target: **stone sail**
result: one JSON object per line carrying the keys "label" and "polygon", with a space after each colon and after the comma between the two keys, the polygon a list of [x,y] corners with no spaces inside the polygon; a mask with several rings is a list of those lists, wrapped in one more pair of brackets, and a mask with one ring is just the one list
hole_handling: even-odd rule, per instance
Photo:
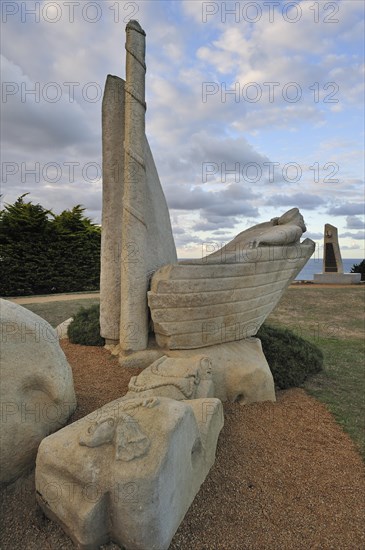
{"label": "stone sail", "polygon": [[120,344],[122,350],[129,351],[143,350],[147,347],[148,323],[147,293],[150,275],[161,266],[177,262],[176,252],[168,209],[154,161],[145,132],[144,80],[145,76],[144,57],[144,33],[137,22],[131,21],[127,26],[127,83],[119,77],[108,75],[105,87],[102,111],[103,157],[103,192],[102,239],[100,293],[101,311],[100,315],[101,333],[107,343]]}

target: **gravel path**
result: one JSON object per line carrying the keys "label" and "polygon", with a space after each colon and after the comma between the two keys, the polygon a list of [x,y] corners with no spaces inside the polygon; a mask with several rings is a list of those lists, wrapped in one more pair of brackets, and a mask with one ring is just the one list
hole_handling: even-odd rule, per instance
{"label": "gravel path", "polygon": [[[225,425],[219,438],[216,462],[173,539],[170,550],[309,550],[355,550],[365,548],[364,514],[365,490],[364,464],[353,443],[322,404],[310,397],[301,388],[278,393],[278,403],[253,404],[243,407],[237,404],[225,404]],[[1,550],[73,550],[73,544],[57,525],[45,518],[35,504],[33,473],[2,490],[1,511],[3,526],[0,546]],[[65,341],[62,345],[72,367],[79,406],[71,421],[81,417],[107,402],[125,393],[129,377],[138,373],[137,369],[124,370],[104,349],[76,346]],[[116,550],[118,546],[110,544],[103,549]]]}

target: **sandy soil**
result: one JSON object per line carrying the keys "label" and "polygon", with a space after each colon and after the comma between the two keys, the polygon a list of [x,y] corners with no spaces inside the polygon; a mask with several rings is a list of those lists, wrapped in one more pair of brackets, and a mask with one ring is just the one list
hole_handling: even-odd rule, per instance
{"label": "sandy soil", "polygon": [[[243,407],[237,404],[225,404],[225,425],[219,438],[216,461],[172,541],[170,550],[305,550],[309,549],[334,550],[354,550],[365,548],[364,514],[365,488],[364,464],[353,443],[322,404],[310,397],[301,388],[278,393],[277,404],[267,403],[255,404]],[[1,504],[2,528],[0,546],[1,550],[70,550],[75,548],[70,540],[56,524],[47,519],[36,505],[34,495],[34,474],[32,473],[1,490]],[[65,341],[62,345],[72,367],[78,400],[78,407],[70,422],[85,415],[103,404],[125,394],[129,377],[138,373],[137,369],[123,370],[105,349],[76,346]],[[120,548],[112,543],[102,548],[110,550]]]}

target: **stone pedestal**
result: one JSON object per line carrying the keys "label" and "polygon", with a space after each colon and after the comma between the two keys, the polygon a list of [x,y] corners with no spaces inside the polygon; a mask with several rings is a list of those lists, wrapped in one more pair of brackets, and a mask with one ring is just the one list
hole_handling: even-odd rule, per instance
{"label": "stone pedestal", "polygon": [[314,283],[319,284],[333,284],[340,285],[359,284],[361,281],[361,273],[321,273],[319,274],[315,274],[313,279]]}
{"label": "stone pedestal", "polygon": [[214,387],[214,396],[223,401],[238,402],[242,405],[255,402],[268,401],[276,401],[273,377],[263,352],[261,342],[258,338],[249,338],[236,342],[232,342],[206,347],[202,350],[165,350],[167,356],[173,358],[187,358],[196,355],[197,351],[202,352],[211,362],[211,370]]}

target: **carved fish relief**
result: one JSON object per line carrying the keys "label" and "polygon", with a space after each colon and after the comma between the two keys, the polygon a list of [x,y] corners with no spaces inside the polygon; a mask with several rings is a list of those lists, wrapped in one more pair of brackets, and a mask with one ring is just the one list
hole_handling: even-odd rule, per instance
{"label": "carved fish relief", "polygon": [[[107,444],[114,443],[116,460],[129,461],[146,454],[150,446],[150,441],[146,434],[142,431],[137,421],[127,413],[123,412],[119,417],[108,417],[98,421],[95,421],[79,439],[79,445],[94,448]],[[141,406],[149,408],[154,406],[158,403],[158,399],[153,398],[143,399],[133,400],[125,403],[125,409],[130,410]]]}

